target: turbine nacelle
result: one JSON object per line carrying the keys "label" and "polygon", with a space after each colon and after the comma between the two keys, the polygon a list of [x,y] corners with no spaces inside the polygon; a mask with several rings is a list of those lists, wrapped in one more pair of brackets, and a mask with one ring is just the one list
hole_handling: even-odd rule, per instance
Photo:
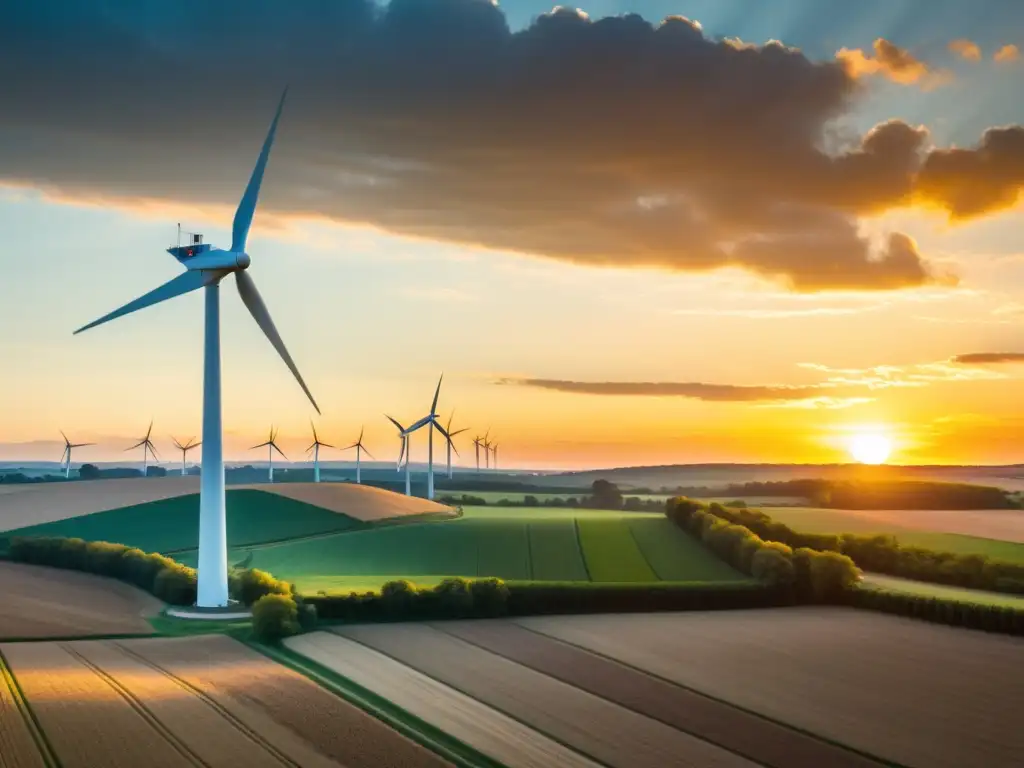
{"label": "turbine nacelle", "polygon": [[201,252],[191,256],[187,255],[189,250],[193,250],[195,246],[182,246],[182,247],[166,249],[190,271],[203,270],[223,270],[228,271],[243,270],[249,267],[251,263],[250,256],[244,252],[226,251],[214,248],[208,248]]}

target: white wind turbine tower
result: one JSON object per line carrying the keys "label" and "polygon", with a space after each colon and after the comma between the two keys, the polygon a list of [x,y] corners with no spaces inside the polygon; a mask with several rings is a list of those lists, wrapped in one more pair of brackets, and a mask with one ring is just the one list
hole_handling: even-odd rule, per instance
{"label": "white wind turbine tower", "polygon": [[181,473],[183,476],[187,474],[187,452],[201,445],[201,441],[196,443],[194,437],[190,437],[188,441],[183,444],[172,436],[172,439],[177,449],[182,452],[182,468]]}
{"label": "white wind turbine tower", "polygon": [[152,453],[154,458],[158,460],[158,456],[154,446],[150,439],[151,433],[153,426],[152,419],[145,436],[136,444],[126,449],[126,452],[141,447],[144,449],[142,474],[144,478],[147,477],[148,469],[148,454]]}
{"label": "white wind turbine tower", "polygon": [[409,434],[401,424],[389,415],[384,415],[397,427],[401,441],[401,446],[400,455],[397,464],[397,470],[401,472],[403,457],[405,458],[405,494],[411,497],[411,481],[409,461]]}
{"label": "white wind turbine tower", "polygon": [[333,448],[336,446],[319,441],[315,426],[311,420],[311,425],[314,441],[306,451],[307,454],[312,452],[314,461],[314,483],[320,483],[319,450],[321,446],[329,448]]}
{"label": "white wind turbine tower", "polygon": [[452,460],[452,451],[455,450],[456,455],[459,455],[453,444],[452,438],[457,435],[462,433],[468,431],[468,428],[463,428],[455,431],[451,431],[451,425],[454,415],[454,408],[444,430],[447,440],[447,476],[450,481],[453,477]]}
{"label": "white wind turbine tower", "polygon": [[251,447],[251,450],[263,447],[268,447],[268,482],[273,483],[273,452],[276,451],[283,459],[288,460],[276,443],[277,431],[272,425],[267,442]]}
{"label": "white wind turbine tower", "polygon": [[223,278],[233,272],[240,297],[254,319],[290,370],[319,414],[317,405],[286,348],[247,269],[252,261],[245,249],[263,177],[287,93],[285,89],[252,173],[233,219],[231,250],[217,249],[202,241],[202,235],[193,235],[191,244],[166,249],[187,270],[154,290],[76,331],[80,332],[124,315],[204,287],[205,304],[203,407],[203,444],[198,569],[197,606],[204,608],[228,606],[227,555],[224,476],[222,437],[220,323],[219,285]]}
{"label": "white wind turbine tower", "polygon": [[62,464],[64,464],[65,478],[69,479],[70,475],[71,461],[71,453],[73,448],[83,447],[93,445],[93,443],[88,443],[74,444],[70,442],[65,434],[61,431],[62,436],[65,442],[65,448],[61,460]]}
{"label": "white wind turbine tower", "polygon": [[[345,450],[356,448],[356,484],[361,484],[361,452],[365,451],[370,458],[375,460],[373,456],[365,447],[362,443],[364,433],[364,429],[362,426],[358,440],[351,445],[346,447]],[[404,455],[405,439],[403,436],[403,447],[402,451]],[[392,419],[401,432],[402,428]],[[401,464],[401,455],[398,463]]]}
{"label": "white wind turbine tower", "polygon": [[428,427],[428,458],[427,481],[427,500],[434,500],[433,440],[433,429],[438,430],[450,443],[450,438],[447,432],[437,420],[436,410],[440,387],[443,379],[443,373],[439,380],[432,403],[430,412],[407,429],[404,434],[410,435],[424,426]]}

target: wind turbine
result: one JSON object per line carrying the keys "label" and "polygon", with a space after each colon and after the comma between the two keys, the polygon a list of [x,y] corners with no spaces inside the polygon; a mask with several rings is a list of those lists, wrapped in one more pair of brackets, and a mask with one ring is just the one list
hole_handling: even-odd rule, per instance
{"label": "wind turbine", "polygon": [[73,448],[95,445],[92,443],[88,443],[74,444],[70,442],[65,434],[61,431],[62,436],[65,442],[65,448],[60,461],[64,464],[65,474],[65,478],[69,480],[71,464],[71,453]]}
{"label": "wind turbine", "polygon": [[453,437],[467,431],[469,428],[464,428],[451,432],[451,425],[454,415],[454,408],[445,427],[444,433],[446,433],[447,443],[447,476],[450,481],[453,477],[452,462],[452,451],[455,450],[456,455],[459,455],[457,449],[455,449],[452,440]]}
{"label": "wind turbine", "polygon": [[306,452],[312,452],[314,460],[314,483],[320,483],[320,471],[318,455],[320,446],[331,448],[336,446],[319,441],[315,426],[311,420],[311,425],[314,440]]}
{"label": "wind turbine", "polygon": [[498,466],[498,444],[496,443],[492,445],[493,461],[493,469],[497,470]]}
{"label": "wind turbine", "polygon": [[401,424],[391,416],[385,414],[388,419],[396,426],[399,432],[399,436],[402,441],[400,455],[397,464],[397,470],[401,472],[403,457],[405,458],[405,492],[407,496],[411,496],[411,482],[409,460],[409,434]]}
{"label": "wind turbine", "polygon": [[490,468],[491,444],[488,440],[489,432],[489,427],[483,439],[482,444],[485,450],[485,468],[489,470]]}
{"label": "wind turbine", "polygon": [[273,452],[276,450],[279,455],[287,461],[287,458],[276,444],[277,431],[272,425],[269,434],[268,441],[252,447],[250,450],[263,447],[268,447],[268,454],[269,458],[268,469],[268,482],[273,483]]}
{"label": "wind turbine", "polygon": [[[360,435],[357,441],[344,450],[355,448],[357,452],[356,463],[356,483],[361,485],[361,452],[365,451],[370,458],[375,460],[372,454],[363,446],[362,441],[365,428],[361,427]],[[403,455],[405,448],[405,439],[403,436]],[[392,420],[399,428],[400,432],[402,431],[400,425]],[[400,456],[399,463],[402,461]]]}
{"label": "wind turbine", "polygon": [[476,470],[479,474],[480,468],[480,448],[482,444],[482,439],[479,435],[473,439],[473,443],[475,448],[475,454]]}
{"label": "wind turbine", "polygon": [[126,452],[135,449],[139,447],[143,447],[144,451],[143,469],[142,474],[146,478],[148,471],[148,453],[152,452],[153,456],[158,459],[158,455],[150,439],[153,423],[152,419],[145,436],[136,444],[126,449]]}
{"label": "wind turbine", "polygon": [[404,434],[410,435],[424,426],[428,426],[428,455],[427,484],[427,500],[434,500],[433,440],[433,430],[437,429],[450,443],[450,438],[447,432],[437,420],[436,410],[440,387],[443,379],[443,373],[439,380],[432,403],[430,412],[407,429]]}
{"label": "wind turbine", "polygon": [[285,88],[256,163],[233,220],[231,248],[226,251],[201,242],[201,236],[194,234],[192,244],[166,249],[184,266],[186,271],[152,291],[76,331],[80,332],[124,315],[204,287],[205,306],[203,408],[203,443],[198,569],[197,606],[205,608],[228,606],[227,555],[221,400],[220,312],[219,283],[229,274],[234,273],[238,292],[247,309],[290,370],[319,414],[319,409],[282,340],[247,268],[252,262],[245,249],[265,170],[287,93]]}
{"label": "wind turbine", "polygon": [[183,476],[187,474],[187,468],[186,464],[187,456],[187,452],[201,445],[201,441],[196,443],[194,437],[190,437],[188,441],[183,444],[172,436],[172,439],[175,445],[182,453],[182,468],[181,473]]}

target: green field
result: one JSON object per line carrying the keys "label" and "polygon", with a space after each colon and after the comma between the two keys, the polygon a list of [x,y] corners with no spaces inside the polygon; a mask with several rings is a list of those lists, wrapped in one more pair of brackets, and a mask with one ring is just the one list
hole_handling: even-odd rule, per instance
{"label": "green field", "polygon": [[1020,596],[1000,593],[941,585],[878,574],[866,574],[861,584],[861,589],[874,589],[947,599],[984,605],[1008,606],[1024,610],[1024,596]]}
{"label": "green field", "polygon": [[[461,490],[449,491],[438,491],[437,497],[452,496],[458,498],[464,495],[483,499],[490,505],[502,500],[521,502],[525,496],[533,496],[542,504],[556,499],[564,501],[570,498],[581,498],[588,495],[589,491],[584,489],[577,493],[525,493],[521,491],[465,491]],[[671,497],[665,494],[633,494],[623,490],[623,497],[634,497],[644,500],[664,501]]]}
{"label": "green field", "polygon": [[[426,587],[450,576],[475,577],[493,576],[512,581],[593,581],[597,582],[712,581],[745,581],[745,577],[725,564],[659,514],[628,513],[548,508],[515,508],[467,507],[459,519],[351,531],[273,545],[233,548],[230,561],[238,563],[252,555],[249,565],[295,583],[305,593],[378,589],[386,581],[403,577]],[[185,563],[195,565],[195,554],[178,556]]]}
{"label": "green field", "polygon": [[[39,536],[76,537],[92,541],[110,541],[140,548],[148,552],[171,553],[198,547],[199,495],[184,496],[101,512],[5,532],[5,536]],[[229,546],[234,547],[361,528],[367,524],[341,514],[275,494],[249,489],[229,490],[226,495],[226,515]]]}

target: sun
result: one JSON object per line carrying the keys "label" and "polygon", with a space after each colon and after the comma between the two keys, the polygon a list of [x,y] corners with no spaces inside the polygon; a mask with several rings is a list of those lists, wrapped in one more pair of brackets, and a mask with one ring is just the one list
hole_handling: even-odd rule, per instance
{"label": "sun", "polygon": [[865,433],[853,436],[850,441],[849,452],[855,460],[863,464],[878,465],[885,463],[892,451],[892,441],[884,435],[879,433]]}

